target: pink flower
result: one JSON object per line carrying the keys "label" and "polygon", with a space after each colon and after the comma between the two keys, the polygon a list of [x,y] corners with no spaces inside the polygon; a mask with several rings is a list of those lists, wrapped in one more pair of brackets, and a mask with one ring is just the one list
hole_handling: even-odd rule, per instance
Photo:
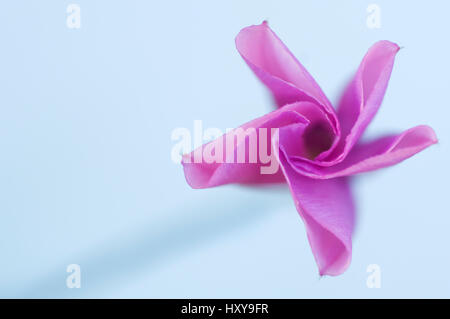
{"label": "pink flower", "polygon": [[[236,47],[247,64],[272,93],[279,108],[240,127],[241,131],[278,128],[275,132],[257,136],[258,143],[252,143],[252,133],[234,142],[226,149],[223,140],[229,137],[234,131],[184,156],[182,162],[187,182],[194,188],[206,188],[231,183],[260,183],[284,181],[288,183],[297,209],[305,224],[308,238],[321,275],[338,275],[344,272],[350,264],[352,247],[352,234],[354,227],[354,206],[348,182],[348,176],[397,164],[438,141],[433,129],[424,125],[414,127],[397,135],[386,136],[370,142],[357,143],[380,106],[388,84],[398,46],[390,41],[379,41],[372,46],[363,59],[353,79],[346,89],[336,112],[319,86],[265,22],[260,25],[246,27],[236,36]],[[248,162],[219,160],[214,162],[194,160],[194,154],[206,149],[212,154],[227,153],[235,160],[240,152]],[[262,168],[267,167],[268,161],[253,157],[249,160],[252,155],[260,152],[263,146],[266,141],[281,170],[264,173]]]}

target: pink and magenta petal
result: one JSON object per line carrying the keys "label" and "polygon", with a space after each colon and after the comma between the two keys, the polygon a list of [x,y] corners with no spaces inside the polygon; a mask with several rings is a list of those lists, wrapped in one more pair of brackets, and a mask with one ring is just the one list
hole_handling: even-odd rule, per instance
{"label": "pink and magenta petal", "polygon": [[360,64],[355,76],[346,89],[340,102],[338,109],[338,116],[341,128],[341,137],[338,145],[329,155],[325,152],[317,158],[318,161],[325,160],[334,164],[343,160],[357,142],[364,131],[369,124],[381,105],[391,74],[396,54],[399,50],[399,45],[388,41],[379,41],[370,48]]}
{"label": "pink and magenta petal", "polygon": [[422,125],[410,129],[398,135],[392,135],[377,139],[371,142],[357,144],[343,162],[331,167],[314,167],[305,165],[303,161],[298,161],[296,156],[290,156],[286,154],[289,161],[295,170],[303,175],[313,178],[322,179],[326,179],[357,174],[382,168],[396,164],[412,156],[437,142],[437,138],[432,128],[426,125]]}
{"label": "pink and magenta petal", "polygon": [[[271,145],[272,129],[294,124],[302,127],[307,125],[308,120],[297,112],[302,109],[305,101],[288,105],[247,123],[209,143],[204,145],[190,153],[183,156],[182,162],[186,179],[189,185],[194,188],[207,188],[232,183],[255,183],[278,182],[284,181],[282,173],[279,169],[278,160]],[[203,155],[206,150],[211,150],[211,154],[215,155],[219,151],[220,159],[216,161],[206,161]],[[270,155],[270,163],[261,161],[261,154]],[[272,172],[262,173],[265,168],[272,168],[277,170]],[[227,145],[227,139],[232,140],[232,144]],[[241,139],[236,138],[235,134],[241,134]],[[263,135],[260,129],[266,129]],[[227,158],[227,152],[232,155]]]}
{"label": "pink and magenta petal", "polygon": [[271,29],[265,21],[261,24],[248,27],[240,31],[236,38],[236,45],[237,49],[245,61],[260,80],[270,89],[274,96],[278,106],[300,101],[306,101],[315,102],[322,111],[329,119],[336,131],[338,125],[336,116],[331,104],[319,86],[308,72],[294,56],[285,45]]}
{"label": "pink and magenta petal", "polygon": [[[287,181],[297,209],[305,224],[307,235],[317,264],[321,275],[338,275],[344,272],[351,262],[352,248],[352,235],[354,227],[354,205],[349,185],[346,178],[338,178],[327,180],[312,179],[304,176],[295,171],[285,157],[284,153],[280,151],[280,165]],[[274,138],[273,144],[275,148],[281,142],[282,132],[280,130],[280,142]],[[289,131],[285,130],[283,134],[289,134]]]}

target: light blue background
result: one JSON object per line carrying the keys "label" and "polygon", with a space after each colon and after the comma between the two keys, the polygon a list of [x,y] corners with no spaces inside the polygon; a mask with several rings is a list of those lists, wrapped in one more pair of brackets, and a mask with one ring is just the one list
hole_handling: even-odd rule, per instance
{"label": "light blue background", "polygon": [[[446,1],[375,1],[381,8],[381,30],[366,27],[366,8],[373,1],[81,1],[81,29],[67,29],[66,22],[68,1],[10,1],[3,3],[0,18],[0,297],[265,297],[269,298],[326,297],[450,297],[450,266],[449,155],[449,53],[450,7]],[[355,178],[353,187],[358,206],[358,227],[354,237],[353,262],[346,273],[338,277],[320,278],[302,224],[286,187],[257,189],[235,186],[193,191],[186,184],[181,167],[170,160],[172,130],[180,126],[192,129],[193,121],[200,118],[206,127],[232,128],[272,110],[269,95],[241,59],[234,47],[234,38],[241,28],[266,20],[321,85],[333,102],[371,44],[385,38],[405,47],[399,52],[384,103],[366,135],[374,136],[392,131],[397,132],[419,124],[433,126],[441,142],[397,166]],[[66,266],[73,263],[81,265],[81,289],[66,288]],[[381,266],[381,289],[369,289],[366,285],[368,264]]]}

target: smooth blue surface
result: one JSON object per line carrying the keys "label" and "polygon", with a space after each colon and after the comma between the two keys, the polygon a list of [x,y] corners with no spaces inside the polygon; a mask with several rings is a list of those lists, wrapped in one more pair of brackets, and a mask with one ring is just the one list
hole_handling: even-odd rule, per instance
{"label": "smooth blue surface", "polygon": [[[0,297],[283,297],[450,297],[450,218],[448,201],[450,117],[449,92],[449,4],[445,1],[376,1],[381,10],[381,30],[366,27],[368,1],[93,1],[81,0],[81,29],[68,29],[66,23],[68,1],[5,1],[0,16]],[[394,167],[357,177],[353,184],[358,205],[358,225],[354,240],[352,265],[343,276],[320,278],[306,238],[304,227],[286,187],[259,189],[229,186],[206,190],[192,190],[186,185],[181,166],[171,162],[171,131],[179,126],[192,129],[193,121],[200,118],[205,125],[223,129],[236,126],[271,110],[271,99],[234,49],[234,38],[241,28],[266,20],[316,79],[333,102],[369,47],[380,38],[394,41],[404,48],[399,52],[385,101],[365,136],[399,131],[424,123],[434,128],[441,143]],[[73,263],[81,265],[81,289],[66,288],[66,266]],[[366,288],[367,265],[378,264],[381,268],[381,289]]]}

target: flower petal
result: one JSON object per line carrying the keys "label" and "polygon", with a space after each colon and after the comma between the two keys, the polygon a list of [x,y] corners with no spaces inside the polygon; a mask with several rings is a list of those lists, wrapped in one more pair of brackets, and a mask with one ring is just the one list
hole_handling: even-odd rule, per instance
{"label": "flower petal", "polygon": [[331,104],[319,86],[308,72],[300,63],[277,36],[269,27],[266,21],[261,24],[250,26],[245,28],[240,31],[235,40],[237,49],[245,61],[261,81],[270,89],[273,94],[278,106],[300,101],[305,101],[316,102],[328,116],[334,126],[338,125],[334,109],[332,108]]}
{"label": "flower petal", "polygon": [[[280,151],[280,165],[290,188],[297,210],[305,224],[308,238],[317,264],[319,268],[320,275],[338,275],[344,272],[351,262],[352,244],[351,239],[354,227],[354,206],[347,178],[339,178],[327,180],[312,179],[304,176],[295,171],[285,157],[284,153]],[[287,130],[282,133],[280,128],[280,141],[273,139],[273,147],[282,147],[281,135],[290,133]]]}
{"label": "flower petal", "polygon": [[399,45],[388,41],[379,41],[370,48],[361,63],[354,78],[344,92],[338,108],[338,117],[341,128],[341,137],[338,145],[329,155],[325,152],[320,155],[316,160],[320,161],[324,159],[336,163],[344,159],[352,148],[357,142],[364,131],[376,113],[383,99],[390,77],[396,54],[399,50]]}
{"label": "flower petal", "polygon": [[412,156],[433,144],[437,143],[437,138],[432,128],[426,125],[422,125],[410,129],[398,135],[393,135],[380,138],[372,142],[357,144],[343,162],[331,167],[313,167],[305,165],[303,161],[298,161],[296,156],[288,157],[288,160],[297,172],[312,178],[326,179],[352,175],[394,165]]}
{"label": "flower petal", "polygon": [[[294,124],[306,126],[308,122],[298,111],[304,109],[305,102],[298,102],[281,108],[245,124],[213,141],[198,148],[189,154],[185,154],[182,159],[186,179],[191,188],[206,188],[231,183],[254,183],[281,182],[285,179],[279,168],[277,155],[273,153],[273,149],[271,145],[272,129]],[[211,150],[211,154],[219,151],[219,161],[206,161],[205,150]],[[277,170],[262,173],[265,167],[272,167]],[[261,154],[268,155],[267,161],[261,161]],[[266,129],[265,136],[261,134],[261,129]],[[260,148],[265,146],[265,150]],[[233,141],[228,144],[229,140]]]}

